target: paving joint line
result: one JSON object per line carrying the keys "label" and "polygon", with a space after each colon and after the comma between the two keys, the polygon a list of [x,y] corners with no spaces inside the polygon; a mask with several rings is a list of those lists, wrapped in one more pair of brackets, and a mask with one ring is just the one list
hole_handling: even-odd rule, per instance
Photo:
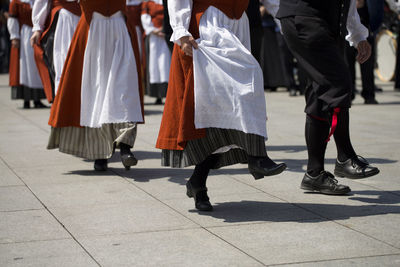
{"label": "paving joint line", "polygon": [[4,164],[21,180],[28,189],[47,211],[62,227],[72,238],[87,254],[97,265],[101,267],[100,263],[94,258],[91,254],[77,239],[67,228],[48,208],[33,191],[17,173],[13,170],[3,158],[3,157],[0,156],[1,162],[2,160]]}
{"label": "paving joint line", "polygon": [[255,261],[263,265],[263,266],[267,266],[265,264],[255,257],[249,254],[243,250],[219,236],[209,230],[197,222],[187,216],[178,210],[164,202],[160,199],[136,185],[128,180],[127,181],[128,178],[114,171],[111,172],[113,172],[120,177],[130,184],[143,192],[170,209],[182,216],[196,225],[197,225],[201,228],[198,229],[202,229],[234,248]]}
{"label": "paving joint line", "polygon": [[357,259],[372,258],[376,257],[395,256],[400,256],[400,253],[394,253],[390,254],[384,254],[372,255],[355,257],[341,258],[328,259],[324,260],[308,261],[304,261],[283,263],[267,265],[268,266],[274,266],[291,265],[309,263],[320,263],[333,261],[348,260]]}
{"label": "paving joint line", "polygon": [[[290,202],[278,196],[273,195],[261,189],[257,188],[252,185],[245,183],[246,184],[263,192],[269,196],[271,197],[271,196],[296,207],[302,209],[320,217],[346,228],[352,231],[356,232],[374,240],[385,244],[389,246],[398,250],[400,250],[400,247],[397,247],[387,242],[365,233],[341,223],[338,221],[332,218],[327,217],[314,211],[307,208],[301,206],[295,203]],[[233,180],[234,179],[239,182],[244,183],[237,179],[237,178],[230,176]]]}

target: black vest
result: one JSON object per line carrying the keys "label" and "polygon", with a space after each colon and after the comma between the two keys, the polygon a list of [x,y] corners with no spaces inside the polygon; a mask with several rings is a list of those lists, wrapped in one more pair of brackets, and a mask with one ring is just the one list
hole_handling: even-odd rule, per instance
{"label": "black vest", "polygon": [[348,14],[351,0],[280,0],[280,7],[276,17],[280,19],[281,18],[289,17],[294,16],[305,16],[318,17],[326,21],[330,30],[334,36],[345,36],[347,33],[346,27],[347,19]]}

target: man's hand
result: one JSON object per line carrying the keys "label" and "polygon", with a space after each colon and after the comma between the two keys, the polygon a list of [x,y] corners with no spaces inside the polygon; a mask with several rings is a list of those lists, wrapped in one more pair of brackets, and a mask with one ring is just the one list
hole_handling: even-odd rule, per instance
{"label": "man's hand", "polygon": [[366,40],[359,42],[359,43],[357,47],[358,53],[356,58],[359,63],[361,64],[368,60],[371,55],[371,47],[367,40],[366,42]]}
{"label": "man's hand", "polygon": [[41,36],[41,31],[35,31],[31,37],[30,39],[30,43],[33,48],[34,44],[39,44],[39,40]]}
{"label": "man's hand", "polygon": [[192,50],[193,48],[196,49],[198,48],[198,44],[197,43],[192,36],[185,36],[180,38],[181,46],[181,50],[188,56],[193,56],[193,52]]}
{"label": "man's hand", "polygon": [[11,46],[14,48],[19,48],[20,46],[20,40],[18,39],[15,39],[11,40]]}

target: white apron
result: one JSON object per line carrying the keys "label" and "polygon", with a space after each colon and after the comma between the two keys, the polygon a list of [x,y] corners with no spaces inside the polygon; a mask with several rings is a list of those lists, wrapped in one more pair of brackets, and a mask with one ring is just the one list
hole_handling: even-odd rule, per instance
{"label": "white apron", "polygon": [[94,11],[91,23],[84,57],[81,92],[81,110],[80,125],[94,128],[98,128],[107,123],[136,122],[143,122],[139,92],[138,75],[135,58],[130,37],[125,22],[123,14],[119,11],[110,17],[106,17]]}
{"label": "white apron", "polygon": [[266,126],[266,105],[263,84],[263,76],[261,68],[255,58],[251,55],[248,19],[246,13],[238,20],[233,20],[211,5],[201,17],[199,29],[200,37],[197,41],[199,45],[198,49],[193,50],[195,108],[195,125],[196,129],[215,127],[215,128],[232,129],[267,137]]}

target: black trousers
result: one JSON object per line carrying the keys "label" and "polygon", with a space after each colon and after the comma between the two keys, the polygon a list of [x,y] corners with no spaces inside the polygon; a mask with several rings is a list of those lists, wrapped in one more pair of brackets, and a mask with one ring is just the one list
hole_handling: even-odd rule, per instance
{"label": "black trousers", "polygon": [[[374,75],[375,59],[375,38],[372,36],[367,39],[372,48],[372,53],[369,59],[364,63],[360,65],[361,76],[362,82],[362,87],[361,96],[365,99],[375,99],[375,79]],[[352,87],[353,93],[355,90],[355,81],[356,77],[355,68],[356,61],[357,51],[354,47],[352,47],[347,43],[345,49],[345,54],[346,60],[348,64],[350,73],[352,80]]]}
{"label": "black trousers", "polygon": [[296,58],[300,66],[305,72],[310,80],[310,86],[307,86],[305,93],[306,101],[306,105],[305,112],[310,115],[329,120],[333,109],[337,107],[344,108],[350,108],[351,104],[351,88],[352,90],[351,78],[343,54],[343,47],[338,39],[334,38],[325,21],[317,17],[294,16],[281,19],[282,30],[287,44],[292,53]]}
{"label": "black trousers", "polygon": [[352,88],[350,76],[347,65],[344,60],[343,47],[334,36],[323,19],[316,17],[293,16],[281,19],[282,30],[289,49],[297,59],[300,66],[307,76],[309,81],[305,91],[306,103],[305,111],[307,115],[305,131],[305,135],[308,153],[308,158],[307,173],[313,176],[319,175],[324,169],[324,163],[327,140],[329,134],[330,122],[334,108],[342,108],[337,117],[337,125],[334,137],[337,148],[339,161],[343,161],[349,158],[354,157],[355,153],[350,141],[348,109],[351,104],[351,92]]}

